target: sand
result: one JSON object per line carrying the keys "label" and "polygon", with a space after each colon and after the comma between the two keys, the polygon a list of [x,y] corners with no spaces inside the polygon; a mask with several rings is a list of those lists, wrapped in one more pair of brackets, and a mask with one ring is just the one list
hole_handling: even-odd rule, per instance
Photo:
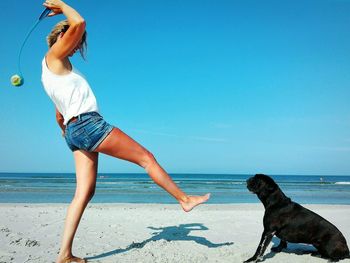
{"label": "sand", "polygon": [[[262,219],[264,211],[262,204],[203,205],[196,208],[190,213],[183,212],[178,205],[148,204],[90,204],[85,212],[77,233],[73,248],[73,253],[78,256],[87,258],[89,262],[159,262],[163,263],[177,262],[181,263],[194,262],[242,262],[254,254],[262,232]],[[0,262],[54,262],[58,253],[66,211],[68,204],[0,204]],[[311,246],[300,244],[290,244],[286,251],[277,254],[270,252],[270,247],[278,242],[278,238],[274,238],[265,253],[264,262],[327,262],[327,260],[312,256],[309,252],[315,250]],[[304,205],[330,221],[339,228],[350,243],[350,206],[334,205]],[[350,262],[348,258],[341,262]]]}

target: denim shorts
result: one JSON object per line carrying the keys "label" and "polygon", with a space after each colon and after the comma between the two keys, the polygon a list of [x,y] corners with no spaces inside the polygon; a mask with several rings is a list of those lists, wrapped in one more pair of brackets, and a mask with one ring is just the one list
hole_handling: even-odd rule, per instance
{"label": "denim shorts", "polygon": [[98,147],[103,140],[107,137],[114,127],[106,122],[100,114],[96,112],[87,112],[89,113],[84,113],[77,116],[77,120],[75,122],[71,122],[67,124],[65,132],[65,138],[67,143],[69,147],[72,151],[81,150],[92,152]]}

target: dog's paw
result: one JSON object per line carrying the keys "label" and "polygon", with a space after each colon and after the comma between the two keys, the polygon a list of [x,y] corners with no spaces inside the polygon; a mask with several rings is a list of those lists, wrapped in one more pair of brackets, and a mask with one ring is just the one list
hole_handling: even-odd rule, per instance
{"label": "dog's paw", "polygon": [[282,251],[283,249],[284,248],[278,246],[276,247],[272,247],[271,250],[273,252],[278,253]]}
{"label": "dog's paw", "polygon": [[315,251],[311,253],[311,256],[315,257],[322,258],[321,254],[317,251]]}
{"label": "dog's paw", "polygon": [[252,257],[247,260],[243,262],[245,263],[250,262],[257,262],[257,258],[256,257]]}

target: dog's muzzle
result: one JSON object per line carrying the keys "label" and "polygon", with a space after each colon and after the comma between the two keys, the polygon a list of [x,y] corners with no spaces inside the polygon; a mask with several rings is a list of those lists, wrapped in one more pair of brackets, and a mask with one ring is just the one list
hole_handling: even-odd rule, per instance
{"label": "dog's muzzle", "polygon": [[247,188],[249,191],[254,192],[254,181],[253,183],[254,178],[250,178],[246,180]]}

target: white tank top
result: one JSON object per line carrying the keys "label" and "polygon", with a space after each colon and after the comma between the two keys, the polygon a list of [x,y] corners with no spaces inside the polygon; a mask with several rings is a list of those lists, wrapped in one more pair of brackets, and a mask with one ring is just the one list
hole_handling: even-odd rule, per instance
{"label": "white tank top", "polygon": [[64,126],[71,118],[80,114],[93,111],[98,112],[98,108],[97,104],[96,99],[88,83],[82,75],[72,65],[72,71],[65,75],[59,75],[54,73],[50,71],[46,63],[45,56],[42,62],[42,75],[41,79],[46,92],[53,102],[58,110],[64,117]]}

